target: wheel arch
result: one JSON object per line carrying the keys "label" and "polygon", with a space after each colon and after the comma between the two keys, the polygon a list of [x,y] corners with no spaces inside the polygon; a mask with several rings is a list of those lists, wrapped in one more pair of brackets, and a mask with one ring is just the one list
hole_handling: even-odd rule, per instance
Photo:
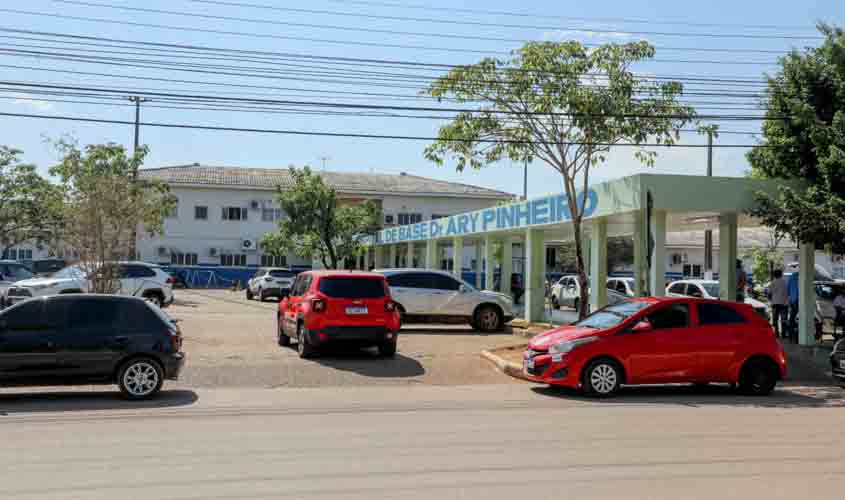
{"label": "wheel arch", "polygon": [[616,365],[620,370],[622,377],[620,384],[626,384],[628,381],[628,377],[627,370],[624,363],[618,358],[614,356],[606,354],[597,354],[587,359],[581,366],[579,372],[579,380],[582,385],[584,384],[584,377],[585,377],[587,368],[593,363],[600,360],[606,360]]}
{"label": "wheel arch", "polygon": [[134,353],[125,356],[118,361],[113,369],[112,378],[113,382],[119,383],[120,372],[125,365],[134,360],[143,359],[149,360],[155,363],[160,368],[165,379],[166,379],[168,375],[166,371],[164,363],[154,355],[138,353]]}
{"label": "wheel arch", "polygon": [[475,306],[471,315],[471,319],[474,321],[478,313],[483,307],[493,307],[499,314],[502,318],[504,324],[504,311],[502,307],[498,304],[494,302],[491,302],[483,302]]}
{"label": "wheel arch", "polygon": [[782,376],[780,368],[778,364],[772,356],[764,353],[755,353],[748,356],[740,363],[738,365],[733,374],[732,380],[739,380],[743,371],[752,364],[757,362],[766,364],[772,371],[775,375],[777,381],[782,381]]}

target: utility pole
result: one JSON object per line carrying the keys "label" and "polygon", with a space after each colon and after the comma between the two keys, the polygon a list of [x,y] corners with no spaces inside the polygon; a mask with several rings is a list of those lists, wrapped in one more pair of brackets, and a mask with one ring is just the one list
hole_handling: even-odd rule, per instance
{"label": "utility pole", "polygon": [[[713,237],[712,230],[708,229],[705,232],[705,273],[710,272],[711,276],[707,277],[712,280],[713,260]],[[713,172],[712,168],[713,152],[713,131],[708,129],[707,165],[707,176],[712,178]]]}
{"label": "utility pole", "polygon": [[528,159],[524,160],[524,169],[523,190],[523,200],[527,200],[527,195],[528,173]]}
{"label": "utility pole", "polygon": [[320,159],[322,163],[322,169],[324,172],[326,168],[326,164],[328,160],[331,160],[331,158],[326,156],[321,156]]}
{"label": "utility pole", "polygon": [[[140,103],[147,101],[147,99],[137,95],[128,97],[130,101],[135,103],[134,145],[134,148],[132,152],[133,158],[137,153],[140,146],[139,140],[140,118]],[[135,260],[138,258],[137,251],[137,228],[133,228],[129,251],[129,256],[130,260]],[[133,183],[138,179],[138,166],[136,163],[133,168],[132,177]]]}

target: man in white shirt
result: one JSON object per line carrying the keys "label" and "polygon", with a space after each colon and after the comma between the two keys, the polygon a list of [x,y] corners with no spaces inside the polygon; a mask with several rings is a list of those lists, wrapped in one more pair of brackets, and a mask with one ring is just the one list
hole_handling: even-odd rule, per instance
{"label": "man in white shirt", "polygon": [[772,310],[772,315],[773,327],[777,336],[788,336],[787,330],[783,324],[787,319],[787,315],[789,304],[789,297],[787,287],[787,282],[783,275],[782,271],[779,269],[774,271],[773,276],[774,278],[771,283],[769,288],[770,298],[770,303]]}

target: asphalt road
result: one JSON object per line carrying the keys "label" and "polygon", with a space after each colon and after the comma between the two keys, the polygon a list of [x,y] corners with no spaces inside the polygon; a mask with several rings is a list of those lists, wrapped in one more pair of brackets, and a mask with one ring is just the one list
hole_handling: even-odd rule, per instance
{"label": "asphalt road", "polygon": [[0,474],[4,498],[112,499],[403,498],[423,499],[602,498],[732,499],[841,498],[845,487],[845,437],[841,431],[844,412],[841,390],[831,388],[798,392],[781,390],[769,398],[743,398],[716,389],[703,393],[675,389],[629,391],[614,400],[594,401],[528,384],[495,386],[340,387],[313,389],[226,389],[168,392],[152,403],[128,404],[104,393],[0,396]]}

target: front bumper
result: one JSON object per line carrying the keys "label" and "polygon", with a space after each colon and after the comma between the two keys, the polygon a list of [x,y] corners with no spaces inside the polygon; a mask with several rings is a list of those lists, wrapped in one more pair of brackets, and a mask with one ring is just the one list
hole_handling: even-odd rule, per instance
{"label": "front bumper", "polygon": [[[529,380],[540,383],[577,388],[579,384],[577,372],[574,370],[564,355],[560,361],[555,361],[551,355],[547,353],[529,354],[527,351],[523,356],[523,363],[522,372],[524,377]],[[529,360],[533,360],[533,366],[529,364]]]}
{"label": "front bumper", "polygon": [[185,363],[186,357],[185,353],[181,352],[165,356],[162,360],[163,362],[165,374],[165,378],[169,380],[178,380]]}

